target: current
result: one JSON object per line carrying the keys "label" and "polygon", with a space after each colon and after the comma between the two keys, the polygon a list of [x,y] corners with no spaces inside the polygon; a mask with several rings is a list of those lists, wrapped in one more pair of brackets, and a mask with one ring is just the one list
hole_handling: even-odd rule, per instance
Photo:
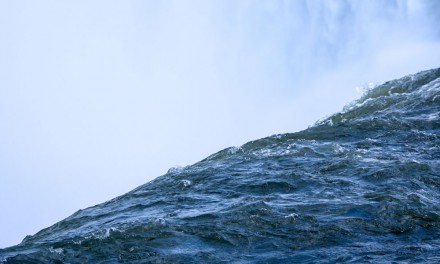
{"label": "current", "polygon": [[220,151],[191,166],[170,169],[166,174],[110,201],[80,211],[32,236],[28,236],[18,245],[0,250],[0,262],[5,264],[20,263],[440,263],[440,69],[434,69],[387,82],[370,89],[358,100],[347,106],[341,111],[300,132],[272,136]]}

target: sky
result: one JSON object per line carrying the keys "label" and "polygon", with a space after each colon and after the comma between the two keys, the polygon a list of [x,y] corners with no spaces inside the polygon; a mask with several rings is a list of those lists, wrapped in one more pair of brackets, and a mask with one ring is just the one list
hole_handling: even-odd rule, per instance
{"label": "sky", "polygon": [[316,121],[340,110],[346,104],[360,96],[358,87],[381,82],[431,68],[440,67],[440,1],[417,0],[337,1],[325,0],[269,1],[236,0],[214,1],[110,1],[50,1],[0,0],[0,248],[10,246],[81,209],[109,200],[166,173],[170,167],[190,165],[222,149],[274,134],[293,132],[305,129]]}

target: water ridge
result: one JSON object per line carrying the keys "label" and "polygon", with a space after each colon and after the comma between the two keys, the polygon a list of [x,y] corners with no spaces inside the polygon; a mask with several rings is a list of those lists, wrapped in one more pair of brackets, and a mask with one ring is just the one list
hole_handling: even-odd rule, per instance
{"label": "water ridge", "polygon": [[360,99],[347,106],[341,111],[300,132],[272,136],[220,151],[191,166],[170,169],[168,173],[108,202],[79,211],[64,220],[25,238],[19,245],[0,250],[0,262],[7,263],[258,263],[378,263],[410,262],[439,263],[440,257],[440,69],[433,69],[384,83],[367,91]]}

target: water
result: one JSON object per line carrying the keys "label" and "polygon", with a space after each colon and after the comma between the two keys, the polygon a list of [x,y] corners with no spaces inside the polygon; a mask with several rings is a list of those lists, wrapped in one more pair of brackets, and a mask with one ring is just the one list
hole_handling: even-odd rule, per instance
{"label": "water", "polygon": [[223,150],[191,166],[171,169],[168,173],[126,194],[105,203],[80,211],[48,228],[25,238],[20,245],[0,250],[0,259],[5,263],[339,263],[397,263],[401,262],[440,263],[440,69],[434,69],[388,82],[367,91],[362,98],[348,106],[342,111],[301,132],[273,136],[250,142],[242,146]]}

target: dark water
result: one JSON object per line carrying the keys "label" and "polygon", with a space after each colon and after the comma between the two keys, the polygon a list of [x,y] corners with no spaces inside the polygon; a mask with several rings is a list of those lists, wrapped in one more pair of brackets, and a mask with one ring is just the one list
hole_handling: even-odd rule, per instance
{"label": "dark water", "polygon": [[369,91],[359,100],[339,113],[302,132],[274,136],[250,142],[238,148],[225,149],[192,166],[171,169],[167,174],[111,201],[77,212],[66,219],[25,239],[17,246],[0,250],[0,259],[7,263],[294,263],[440,263],[440,68],[388,82]]}

